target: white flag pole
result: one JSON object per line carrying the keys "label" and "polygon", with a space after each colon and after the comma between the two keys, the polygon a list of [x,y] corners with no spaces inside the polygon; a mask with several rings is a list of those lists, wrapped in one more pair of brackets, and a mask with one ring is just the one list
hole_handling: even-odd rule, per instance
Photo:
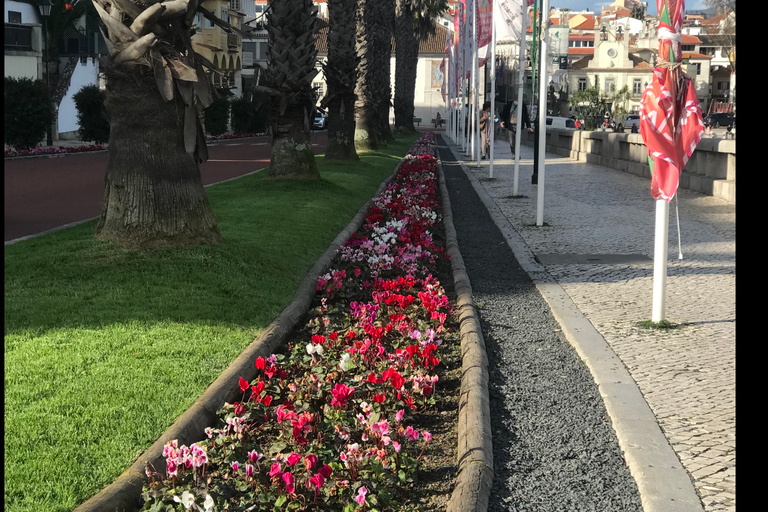
{"label": "white flag pole", "polygon": [[[494,155],[495,133],[496,129],[495,120],[496,77],[496,40],[495,20],[494,13],[495,9],[491,8],[491,57],[490,59],[492,72],[491,89],[491,103],[490,118],[487,122],[492,123],[491,126],[489,141],[489,177],[493,179],[494,163]],[[493,0],[494,3],[500,0]]]}
{"label": "white flag pole", "polygon": [[478,32],[477,22],[478,18],[477,6],[478,2],[475,0],[472,1],[473,17],[473,34],[472,76],[474,92],[473,111],[472,154],[472,160],[476,160],[476,165],[480,166],[480,161],[479,142],[480,144],[479,125],[480,114],[479,111],[479,97],[480,93],[479,86],[479,63]]}
{"label": "white flag pole", "polygon": [[665,320],[665,305],[666,299],[665,294],[667,274],[668,242],[669,204],[666,200],[659,198],[656,202],[655,235],[654,264],[653,294],[652,313],[652,322],[660,322]]}
{"label": "white flag pole", "polygon": [[[538,110],[539,136],[538,159],[539,165],[537,199],[537,208],[536,225],[540,227],[543,226],[543,206],[544,198],[545,158],[547,103],[547,85],[548,43],[548,27],[549,21],[548,17],[549,5],[549,0],[542,0],[541,14],[542,22],[541,39],[540,44],[539,105]],[[520,131],[518,128],[518,135]]]}
{"label": "white flag pole", "polygon": [[526,40],[525,36],[527,21],[527,2],[524,0],[521,3],[522,14],[521,23],[521,30],[518,48],[519,56],[518,75],[517,73],[518,83],[518,90],[517,127],[515,139],[515,158],[513,188],[513,196],[518,196],[518,189],[520,158],[521,137],[523,128],[522,123],[522,109],[526,108],[523,102],[523,91],[525,79],[525,58]]}

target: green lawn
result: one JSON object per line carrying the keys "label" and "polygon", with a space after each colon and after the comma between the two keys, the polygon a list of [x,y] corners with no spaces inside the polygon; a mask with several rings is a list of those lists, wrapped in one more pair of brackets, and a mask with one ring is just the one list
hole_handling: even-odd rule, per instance
{"label": "green lawn", "polygon": [[5,247],[5,510],[10,512],[69,511],[109,484],[167,429],[291,300],[301,280],[355,213],[373,194],[418,136],[402,136],[381,151],[362,154],[359,164],[328,164],[317,158],[322,180],[313,182],[271,182],[265,172],[206,188],[223,237],[221,245],[180,249],[130,250],[92,239],[96,221]]}

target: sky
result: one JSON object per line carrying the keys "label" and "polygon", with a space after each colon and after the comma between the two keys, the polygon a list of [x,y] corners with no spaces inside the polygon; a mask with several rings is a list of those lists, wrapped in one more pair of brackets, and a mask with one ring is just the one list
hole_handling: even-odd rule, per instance
{"label": "sky", "polygon": [[[598,14],[603,6],[608,7],[614,0],[606,0],[602,1],[594,0],[550,0],[549,4],[551,8],[569,8],[575,11],[580,11],[586,9]],[[703,0],[686,0],[685,5],[686,11],[707,9]],[[656,15],[656,0],[647,0],[648,10],[648,14]]]}

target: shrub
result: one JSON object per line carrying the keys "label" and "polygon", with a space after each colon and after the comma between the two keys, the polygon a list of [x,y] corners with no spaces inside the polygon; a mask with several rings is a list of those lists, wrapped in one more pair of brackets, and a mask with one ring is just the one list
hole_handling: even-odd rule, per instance
{"label": "shrub", "polygon": [[47,93],[45,84],[39,80],[34,81],[28,78],[18,78],[6,77],[4,84],[5,131],[4,142],[16,149],[24,150],[36,147],[46,136],[47,130],[53,120],[53,110]]}
{"label": "shrub", "polygon": [[98,85],[86,85],[81,88],[73,97],[77,111],[77,116],[79,127],[78,133],[81,141],[92,141],[98,144],[107,143],[109,139],[110,127],[104,104],[105,93],[99,89]]}
{"label": "shrub", "polygon": [[205,109],[204,114],[204,119],[206,132],[211,135],[220,135],[227,132],[230,110],[229,101],[225,98],[219,97],[210,106]]}
{"label": "shrub", "polygon": [[240,97],[230,101],[231,109],[232,128],[234,133],[262,133],[266,132],[267,121],[266,110],[263,105],[259,108],[251,101],[244,97]]}

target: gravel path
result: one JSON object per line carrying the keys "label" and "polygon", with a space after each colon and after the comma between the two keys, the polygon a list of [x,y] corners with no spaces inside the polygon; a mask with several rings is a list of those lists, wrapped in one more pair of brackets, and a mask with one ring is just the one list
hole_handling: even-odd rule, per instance
{"label": "gravel path", "polygon": [[[450,197],[458,240],[480,316],[489,360],[493,453],[495,474],[488,512],[515,511],[603,511],[608,512],[643,511],[638,490],[624,460],[601,397],[589,371],[565,338],[545,302],[527,274],[519,265],[505,239],[492,220],[451,151],[444,144],[439,149]],[[438,135],[438,144],[446,143]]]}

